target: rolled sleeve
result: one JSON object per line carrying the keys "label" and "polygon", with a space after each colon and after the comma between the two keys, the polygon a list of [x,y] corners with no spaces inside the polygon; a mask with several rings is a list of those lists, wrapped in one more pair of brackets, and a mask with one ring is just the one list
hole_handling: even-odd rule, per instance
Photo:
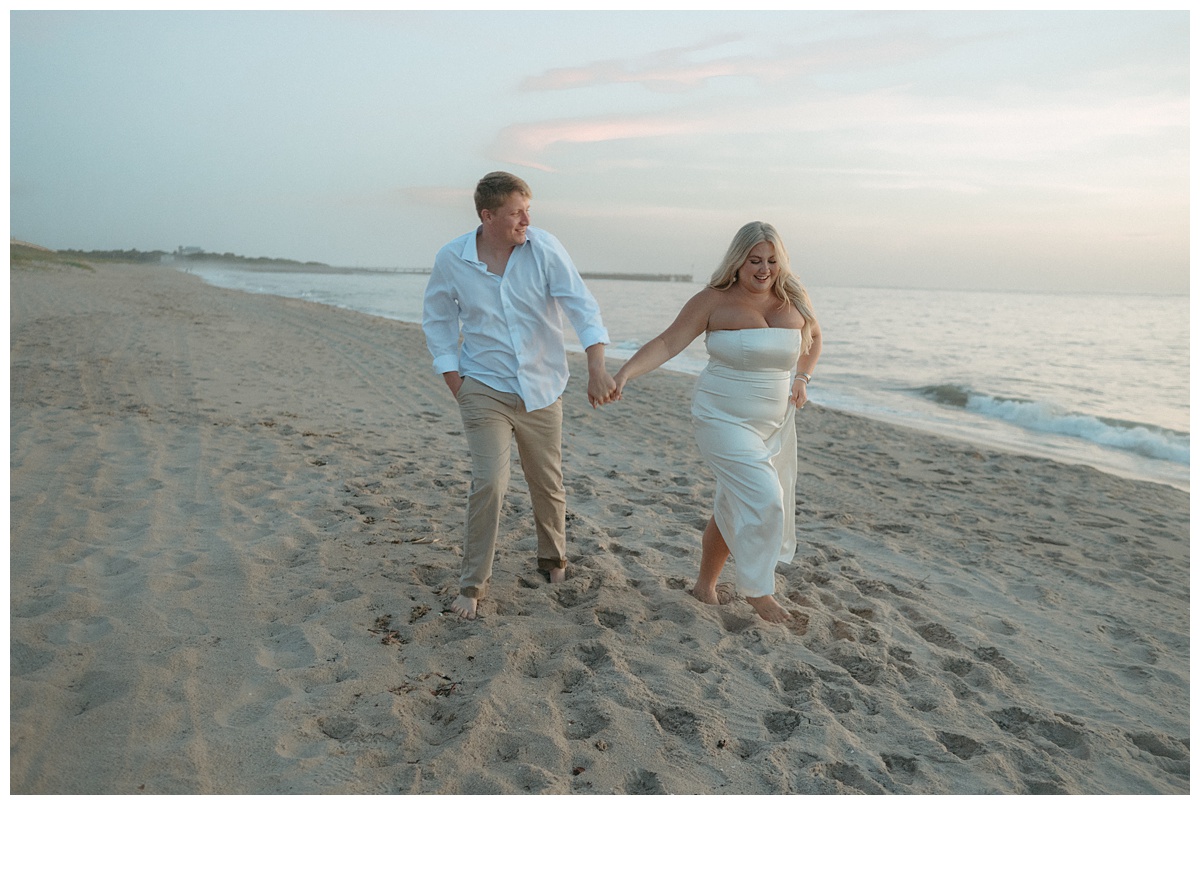
{"label": "rolled sleeve", "polygon": [[542,232],[547,252],[548,278],[551,296],[556,300],[571,323],[584,350],[597,343],[610,344],[608,332],[603,323],[598,302],[587,287],[562,244],[554,236]]}
{"label": "rolled sleeve", "polygon": [[434,357],[433,366],[435,374],[444,374],[450,372],[458,372],[460,367],[458,353]]}
{"label": "rolled sleeve", "polygon": [[582,330],[575,326],[577,335],[584,350],[596,344],[603,344],[608,345],[610,341],[608,333],[605,327],[601,326],[589,326]]}

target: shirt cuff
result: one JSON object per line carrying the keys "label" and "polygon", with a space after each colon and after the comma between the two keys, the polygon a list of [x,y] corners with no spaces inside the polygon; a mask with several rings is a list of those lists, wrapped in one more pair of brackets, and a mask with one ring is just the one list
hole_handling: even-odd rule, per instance
{"label": "shirt cuff", "polygon": [[611,343],[606,328],[599,326],[586,328],[583,332],[577,333],[580,343],[584,350],[597,343],[607,345]]}
{"label": "shirt cuff", "polygon": [[433,364],[435,373],[440,374],[444,374],[448,372],[459,372],[459,361],[457,355],[446,355],[435,358]]}

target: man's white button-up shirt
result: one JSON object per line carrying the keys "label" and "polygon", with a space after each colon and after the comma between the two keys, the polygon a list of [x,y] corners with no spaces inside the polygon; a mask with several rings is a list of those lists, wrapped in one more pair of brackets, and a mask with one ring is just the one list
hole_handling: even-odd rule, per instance
{"label": "man's white button-up shirt", "polygon": [[529,226],[525,243],[513,249],[502,277],[491,273],[477,255],[476,230],[457,238],[438,251],[424,297],[423,328],[437,374],[456,371],[501,391],[518,394],[530,412],[551,405],[563,394],[569,377],[563,334],[563,313],[573,326],[583,348],[610,341],[596,301],[584,283],[562,244],[546,231]]}

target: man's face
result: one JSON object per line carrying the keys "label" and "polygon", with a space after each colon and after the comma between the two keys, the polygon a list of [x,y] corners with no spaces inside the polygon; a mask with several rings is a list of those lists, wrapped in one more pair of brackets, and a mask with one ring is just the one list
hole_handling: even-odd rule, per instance
{"label": "man's face", "polygon": [[489,239],[493,243],[515,247],[526,243],[527,229],[530,224],[530,199],[518,192],[512,192],[503,205],[494,211],[484,210],[481,219]]}

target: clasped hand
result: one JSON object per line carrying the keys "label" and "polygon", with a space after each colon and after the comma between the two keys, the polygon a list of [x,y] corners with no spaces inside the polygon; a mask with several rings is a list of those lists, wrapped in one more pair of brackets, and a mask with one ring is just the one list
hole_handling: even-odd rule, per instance
{"label": "clasped hand", "polygon": [[593,408],[610,403],[620,398],[620,392],[616,380],[605,370],[589,372],[588,399]]}

